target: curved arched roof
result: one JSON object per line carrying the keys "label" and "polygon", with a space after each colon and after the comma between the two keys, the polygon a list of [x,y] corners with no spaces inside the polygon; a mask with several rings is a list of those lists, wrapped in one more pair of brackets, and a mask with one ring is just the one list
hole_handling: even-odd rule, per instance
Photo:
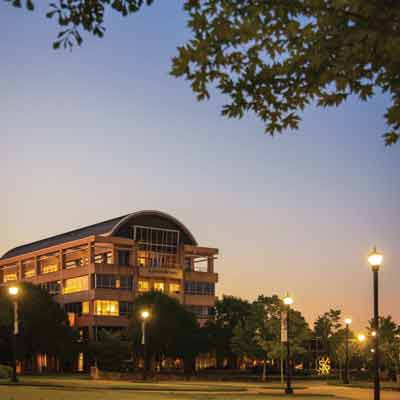
{"label": "curved arched roof", "polygon": [[110,233],[111,236],[125,236],[122,234],[124,226],[131,226],[134,222],[147,217],[155,217],[169,221],[179,230],[183,232],[187,239],[189,243],[187,244],[197,245],[197,241],[193,235],[187,227],[177,219],[169,214],[160,211],[154,210],[143,210],[128,215],[121,219],[113,228]]}
{"label": "curved arched roof", "polygon": [[147,219],[157,222],[158,221],[164,220],[183,233],[188,244],[197,245],[196,239],[186,226],[173,216],[163,212],[155,210],[143,210],[88,226],[77,229],[31,243],[16,247],[6,252],[0,259],[10,258],[64,243],[93,235],[114,236],[124,236],[124,229],[136,221],[142,221],[143,225],[151,225],[143,222]]}

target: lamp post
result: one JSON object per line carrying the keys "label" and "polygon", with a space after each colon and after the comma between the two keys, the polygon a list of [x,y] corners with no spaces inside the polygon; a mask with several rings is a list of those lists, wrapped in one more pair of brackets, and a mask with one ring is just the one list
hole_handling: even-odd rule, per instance
{"label": "lamp post", "polygon": [[13,300],[13,325],[12,348],[13,357],[12,364],[12,373],[11,382],[18,382],[17,374],[16,370],[17,352],[17,346],[18,324],[18,304],[17,297],[20,289],[16,286],[12,286],[8,288],[9,294]]}
{"label": "lamp post", "polygon": [[345,384],[349,384],[349,327],[352,322],[351,318],[346,318],[345,321],[345,342],[346,340],[345,347],[345,369],[344,373],[343,382]]}
{"label": "lamp post", "polygon": [[141,343],[143,347],[143,379],[145,380],[147,379],[148,365],[147,345],[146,334],[146,325],[147,321],[150,317],[150,311],[146,309],[145,309],[141,311],[140,316],[142,320],[142,338]]}
{"label": "lamp post", "polygon": [[288,394],[293,394],[293,390],[291,384],[291,366],[290,343],[290,307],[292,303],[293,305],[293,299],[287,294],[283,300],[283,301],[286,306],[286,330],[287,334],[286,347],[287,352],[286,357],[286,382],[285,393]]}
{"label": "lamp post", "polygon": [[373,327],[375,332],[373,349],[374,349],[373,355],[374,361],[374,400],[380,400],[380,387],[379,364],[379,334],[378,336],[379,328],[379,304],[378,281],[378,273],[383,260],[383,255],[376,250],[375,246],[373,250],[368,257],[368,263],[370,264],[373,274],[373,300],[374,310]]}

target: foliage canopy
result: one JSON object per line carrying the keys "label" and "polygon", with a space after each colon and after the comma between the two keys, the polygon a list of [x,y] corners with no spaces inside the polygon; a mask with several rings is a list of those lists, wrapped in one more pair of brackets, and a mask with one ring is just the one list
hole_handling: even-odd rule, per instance
{"label": "foliage canopy", "polygon": [[[393,0],[185,0],[183,4],[188,17],[188,26],[192,34],[191,39],[178,49],[178,55],[173,58],[171,75],[188,79],[198,100],[210,98],[210,88],[215,87],[229,99],[222,109],[222,114],[228,117],[241,118],[248,112],[254,112],[264,123],[266,132],[273,135],[287,129],[297,129],[300,121],[299,112],[311,103],[324,107],[338,106],[352,94],[365,101],[371,98],[377,90],[391,95],[391,103],[384,116],[389,130],[383,134],[386,145],[398,142],[400,130],[400,1]],[[151,5],[154,0],[60,0],[50,3],[47,16],[56,20],[61,29],[53,44],[53,48],[68,47],[82,43],[82,29],[100,38],[104,35],[106,10],[110,8],[124,16],[137,12],[145,5]],[[34,0],[4,0],[17,7],[25,6],[30,10],[34,9]]]}

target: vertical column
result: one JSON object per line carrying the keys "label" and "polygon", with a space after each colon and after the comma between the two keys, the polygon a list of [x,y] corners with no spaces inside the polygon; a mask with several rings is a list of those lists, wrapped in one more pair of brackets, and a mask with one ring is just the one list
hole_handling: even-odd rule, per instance
{"label": "vertical column", "polygon": [[92,265],[93,258],[93,254],[92,256],[93,250],[93,246],[92,242],[88,242],[87,247],[88,245],[87,250],[87,257],[89,266],[91,263]]}
{"label": "vertical column", "polygon": [[63,249],[60,249],[59,252],[59,257],[58,255],[59,261],[58,260],[59,265],[59,271],[62,271],[64,268],[64,253]]}
{"label": "vertical column", "polygon": [[117,263],[117,252],[115,244],[113,242],[112,247],[112,264],[116,265]]}
{"label": "vertical column", "polygon": [[209,256],[207,260],[207,272],[209,273],[213,273],[214,271],[214,258],[213,256]]}
{"label": "vertical column", "polygon": [[35,272],[36,276],[40,275],[40,271],[39,258],[40,257],[36,256],[34,258]]}
{"label": "vertical column", "polygon": [[17,278],[20,282],[23,278],[23,276],[22,263],[20,259],[17,263]]}

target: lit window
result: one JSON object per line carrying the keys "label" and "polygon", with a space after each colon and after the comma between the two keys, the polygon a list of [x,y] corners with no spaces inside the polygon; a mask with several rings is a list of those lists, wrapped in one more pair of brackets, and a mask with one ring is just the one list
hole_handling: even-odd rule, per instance
{"label": "lit window", "polygon": [[82,314],[89,314],[89,301],[83,301],[82,304]]}
{"label": "lit window", "polygon": [[78,366],[77,368],[78,372],[82,372],[84,369],[84,357],[82,352],[81,351],[78,355]]}
{"label": "lit window", "polygon": [[179,294],[181,289],[181,285],[178,283],[170,283],[169,286],[169,292],[175,294]]}
{"label": "lit window", "polygon": [[141,292],[145,292],[149,291],[149,282],[144,280],[139,280],[138,283],[138,291]]}
{"label": "lit window", "polygon": [[164,282],[155,282],[154,285],[154,290],[157,291],[164,292]]}
{"label": "lit window", "polygon": [[75,278],[67,279],[64,281],[64,294],[74,293],[77,292],[84,291],[88,290],[88,277],[87,275],[79,277]]}
{"label": "lit window", "polygon": [[23,274],[24,278],[30,278],[35,276],[36,274],[36,272],[35,263],[33,259],[31,260],[24,261],[22,262],[22,266]]}
{"label": "lit window", "polygon": [[5,283],[13,281],[16,281],[18,279],[17,274],[17,272],[4,272],[3,281]]}
{"label": "lit window", "polygon": [[95,300],[94,303],[95,313],[96,315],[111,316],[119,316],[119,308],[118,301],[104,300]]}
{"label": "lit window", "polygon": [[53,253],[48,255],[42,256],[39,259],[39,263],[40,273],[45,274],[55,272],[59,270],[59,259],[57,254]]}

